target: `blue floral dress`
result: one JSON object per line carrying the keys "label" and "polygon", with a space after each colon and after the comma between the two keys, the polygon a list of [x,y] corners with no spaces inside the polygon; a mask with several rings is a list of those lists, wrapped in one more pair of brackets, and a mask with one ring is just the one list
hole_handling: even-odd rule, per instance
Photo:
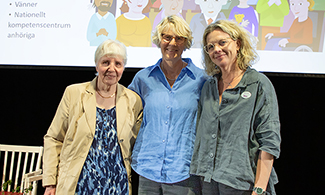
{"label": "blue floral dress", "polygon": [[94,139],[83,167],[79,178],[76,190],[76,194],[81,195],[124,195],[128,194],[128,182],[127,173],[123,163],[117,137],[116,124],[116,107],[108,110],[97,108],[96,119],[96,129]]}

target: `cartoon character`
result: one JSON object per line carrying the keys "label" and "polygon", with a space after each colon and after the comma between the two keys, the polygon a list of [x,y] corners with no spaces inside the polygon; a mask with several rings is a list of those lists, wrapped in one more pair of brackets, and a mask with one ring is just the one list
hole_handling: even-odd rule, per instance
{"label": "cartoon character", "polygon": [[[184,0],[161,0],[161,11],[157,14],[153,23],[152,29],[154,32],[155,28],[160,21],[167,16],[174,15],[175,15],[179,16],[183,18],[180,12],[182,9],[184,2]],[[154,43],[153,46],[155,46]]]}
{"label": "cartoon character", "polygon": [[190,23],[190,29],[191,27],[194,42],[192,47],[196,48],[201,47],[202,43],[202,39],[203,33],[206,27],[211,23],[219,19],[226,19],[224,13],[220,12],[223,5],[227,4],[227,0],[218,0],[220,1],[212,0],[195,0],[195,3],[199,5],[202,13],[199,13],[193,16]]}
{"label": "cartoon character", "polygon": [[[313,24],[312,20],[308,16],[308,10],[311,10],[314,5],[314,0],[290,0],[290,11],[294,14],[296,18],[293,22],[288,32],[284,33],[268,33],[265,38],[269,39],[266,46],[265,50],[282,50],[282,48],[286,47],[288,43],[311,44],[313,41]],[[278,38],[270,39],[275,36],[278,37],[284,37],[282,38]]]}
{"label": "cartoon character", "polygon": [[151,23],[148,17],[143,14],[149,12],[151,2],[148,0],[123,0],[124,2],[120,10],[125,13],[116,19],[117,29],[117,38],[115,38],[126,45],[126,46],[147,47],[151,46]]}
{"label": "cartoon character", "polygon": [[109,10],[113,2],[113,0],[95,0],[93,6],[93,7],[97,7],[98,11],[94,14],[92,16],[89,22],[87,32],[87,39],[90,43],[91,46],[97,46],[101,44],[104,40],[111,39],[115,40],[116,38],[117,29],[114,15],[113,14],[109,12]]}
{"label": "cartoon character", "polygon": [[258,0],[256,7],[256,11],[260,14],[261,38],[262,36],[261,43],[261,49],[265,49],[266,42],[264,38],[265,37],[267,33],[273,33],[280,32],[280,27],[282,27],[283,26],[284,16],[288,15],[289,11],[289,7],[288,2],[287,0]]}
{"label": "cartoon character", "polygon": [[258,37],[258,30],[259,26],[256,14],[254,8],[248,5],[248,0],[240,0],[239,3],[239,5],[234,7],[233,8],[230,13],[229,18],[229,20],[234,20],[239,24],[241,25],[252,34],[256,37]]}

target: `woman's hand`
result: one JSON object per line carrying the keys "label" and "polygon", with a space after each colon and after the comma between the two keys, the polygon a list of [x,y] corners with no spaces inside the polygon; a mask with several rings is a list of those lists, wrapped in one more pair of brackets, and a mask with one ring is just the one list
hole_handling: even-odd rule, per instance
{"label": "woman's hand", "polygon": [[44,194],[45,195],[55,195],[56,190],[56,186],[54,185],[49,185],[51,186],[46,186],[46,188]]}
{"label": "woman's hand", "polygon": [[269,40],[270,39],[275,35],[273,33],[269,33],[264,37],[267,38]]}
{"label": "woman's hand", "polygon": [[286,47],[286,44],[289,43],[288,39],[284,38],[282,39],[278,42],[278,45],[281,47]]}

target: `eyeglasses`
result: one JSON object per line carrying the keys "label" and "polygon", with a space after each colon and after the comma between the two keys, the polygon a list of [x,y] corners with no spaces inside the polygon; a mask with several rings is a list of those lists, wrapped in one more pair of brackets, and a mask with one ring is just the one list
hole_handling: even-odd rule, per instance
{"label": "eyeglasses", "polygon": [[211,54],[215,49],[216,44],[218,47],[222,49],[223,48],[227,46],[231,41],[227,39],[231,39],[232,41],[231,37],[226,37],[228,38],[222,39],[220,40],[215,43],[210,43],[204,46],[204,51],[209,54]]}
{"label": "eyeglasses", "polygon": [[184,43],[187,38],[180,36],[174,36],[165,34],[161,34],[163,40],[167,43],[171,42],[174,38],[175,41],[177,45],[178,43],[178,45]]}

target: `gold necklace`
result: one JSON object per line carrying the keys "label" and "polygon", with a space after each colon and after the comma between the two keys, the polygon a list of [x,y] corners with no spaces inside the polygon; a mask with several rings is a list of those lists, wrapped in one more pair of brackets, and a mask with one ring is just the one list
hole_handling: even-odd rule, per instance
{"label": "gold necklace", "polygon": [[166,76],[167,80],[174,81],[177,79],[171,79]]}
{"label": "gold necklace", "polygon": [[97,89],[96,91],[100,97],[104,98],[105,99],[111,98],[115,96],[115,93],[114,93],[111,95],[107,97],[105,97],[101,94],[100,93]]}
{"label": "gold necklace", "polygon": [[[172,79],[168,78],[166,74],[164,73],[164,69],[165,71],[163,64],[162,66],[162,70],[165,75],[166,79],[170,81],[176,81],[176,80],[178,76],[177,75],[176,79]],[[182,61],[183,65],[182,69],[186,66],[186,62]]]}

